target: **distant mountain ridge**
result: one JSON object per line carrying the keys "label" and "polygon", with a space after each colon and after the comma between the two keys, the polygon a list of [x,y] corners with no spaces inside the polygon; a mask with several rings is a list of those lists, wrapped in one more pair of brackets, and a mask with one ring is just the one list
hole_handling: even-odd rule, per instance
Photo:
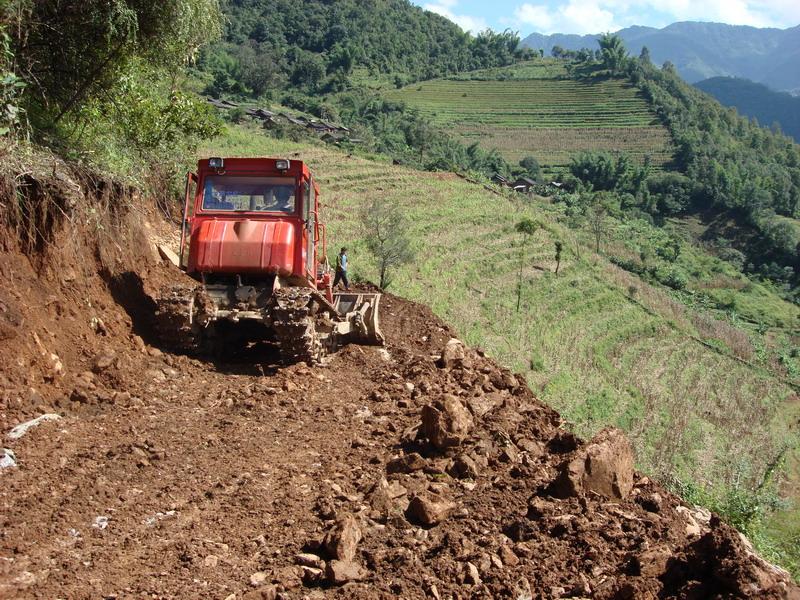
{"label": "distant mountain ridge", "polygon": [[735,107],[741,115],[756,118],[762,126],[770,126],[774,123],[778,123],[784,133],[791,136],[800,144],[800,98],[791,96],[783,92],[776,92],[759,83],[755,83],[745,79],[726,77],[715,77],[695,83],[696,87],[711,95],[723,105]]}
{"label": "distant mountain ridge", "polygon": [[[740,77],[762,83],[777,91],[800,91],[800,25],[788,29],[760,28],[701,22],[678,22],[661,29],[641,26],[634,26],[618,31],[631,54],[638,55],[644,45],[649,48],[653,62],[659,65],[666,61],[672,62],[685,80],[691,83],[718,76]],[[523,39],[523,45],[549,53],[555,45],[572,51],[586,47],[596,49],[599,35],[543,34],[534,33]]]}

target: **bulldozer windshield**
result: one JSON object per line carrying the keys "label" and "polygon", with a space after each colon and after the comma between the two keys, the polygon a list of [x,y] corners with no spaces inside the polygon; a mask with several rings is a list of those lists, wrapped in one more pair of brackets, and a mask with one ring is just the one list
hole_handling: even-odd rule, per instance
{"label": "bulldozer windshield", "polygon": [[287,177],[266,177],[219,175],[206,177],[204,185],[202,209],[210,211],[229,211],[294,213],[296,208],[295,195],[295,180]]}

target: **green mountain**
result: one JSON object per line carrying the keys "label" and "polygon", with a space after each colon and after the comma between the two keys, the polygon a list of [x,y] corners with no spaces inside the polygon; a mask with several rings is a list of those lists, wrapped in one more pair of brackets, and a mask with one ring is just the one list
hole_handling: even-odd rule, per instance
{"label": "green mountain", "polygon": [[531,53],[519,48],[519,37],[510,33],[497,34],[489,32],[473,37],[445,18],[415,6],[406,0],[342,0],[335,2],[320,0],[293,1],[285,0],[264,0],[241,2],[226,0],[221,5],[225,18],[225,28],[222,41],[206,47],[199,59],[199,70],[211,76],[206,90],[214,94],[269,94],[287,87],[301,87],[314,92],[334,92],[347,88],[347,79],[355,68],[363,67],[373,74],[387,74],[406,79],[426,79],[450,73],[512,63],[517,56]]}
{"label": "green mountain", "polygon": [[792,136],[796,141],[800,142],[800,97],[796,97],[787,93],[775,92],[766,86],[746,79],[727,77],[715,77],[693,84],[698,88],[716,98],[721,104],[735,108],[742,115],[757,119],[761,125],[768,126],[777,123],[785,134]]}
{"label": "green mountain", "polygon": [[[763,29],[744,26],[733,26],[719,23],[679,22],[660,29],[637,26],[626,28],[617,32],[631,52],[638,55],[644,46],[648,47],[654,63],[661,64],[668,61],[674,64],[683,78],[691,83],[717,76],[741,77],[765,84],[774,89],[788,91],[800,89],[800,71],[796,66],[800,56],[800,26],[783,30],[770,28]],[[534,33],[524,39],[522,44],[533,49],[544,49],[548,54],[556,45],[568,50],[595,49],[599,35],[580,36],[559,34],[545,35]]]}

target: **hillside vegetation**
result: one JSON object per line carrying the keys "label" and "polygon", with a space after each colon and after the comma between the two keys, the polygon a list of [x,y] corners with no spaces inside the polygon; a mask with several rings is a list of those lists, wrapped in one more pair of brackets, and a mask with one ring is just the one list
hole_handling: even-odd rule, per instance
{"label": "hillside vegetation", "polygon": [[406,0],[321,1],[260,0],[256,2],[222,2],[222,9],[227,21],[222,40],[205,48],[197,65],[209,92],[217,94],[264,95],[275,97],[279,90],[300,90],[311,93],[343,91],[354,68],[362,67],[374,74],[391,74],[394,78],[426,79],[457,72],[508,64],[520,57],[532,55],[532,50],[519,48],[519,39],[515,34],[486,32],[472,36],[444,17],[413,5]]}
{"label": "hillside vegetation", "polygon": [[[467,342],[481,346],[504,363],[525,373],[537,393],[574,423],[578,431],[586,436],[609,424],[620,425],[632,435],[642,467],[701,502],[709,503],[761,540],[761,518],[776,506],[774,466],[797,449],[796,366],[783,367],[778,357],[787,342],[786,331],[777,324],[764,330],[731,321],[723,314],[698,307],[690,309],[660,286],[652,286],[592,252],[587,221],[569,217],[562,206],[543,201],[528,202],[498,194],[449,174],[421,176],[418,171],[318,147],[271,140],[251,130],[234,130],[202,151],[207,155],[289,154],[310,162],[322,187],[330,247],[348,244],[357,279],[377,277],[363,239],[360,211],[376,197],[401,207],[409,217],[411,238],[419,252],[417,262],[397,272],[392,289],[403,296],[423,301],[455,326]],[[624,254],[626,240],[654,240],[658,232],[642,221],[609,221],[607,254]],[[738,294],[796,320],[799,310],[766,290],[756,287]],[[525,249],[514,225],[525,216],[539,221],[542,226]],[[555,274],[554,241],[566,244],[559,275]],[[522,310],[515,311],[520,259],[523,263]],[[706,266],[722,279],[732,275],[721,262]],[[783,538],[763,544],[781,554]]]}
{"label": "hillside vegetation", "polygon": [[672,159],[669,135],[641,94],[632,85],[620,80],[580,81],[568,77],[564,62],[548,59],[441,80],[426,81],[385,93],[388,98],[407,103],[440,126],[455,133],[467,143],[478,142],[486,149],[497,148],[508,161],[516,163],[525,156],[533,156],[545,170],[551,171],[566,168],[576,153],[589,150],[604,150],[628,153],[643,162],[646,155],[655,166],[660,166]]}
{"label": "hillside vegetation", "polygon": [[776,124],[785,134],[793,137],[796,142],[800,142],[800,99],[787,93],[775,92],[764,85],[740,78],[726,77],[716,77],[697,82],[694,86],[711,95],[723,105],[735,108],[741,115],[751,118],[755,118],[763,126],[772,127]]}

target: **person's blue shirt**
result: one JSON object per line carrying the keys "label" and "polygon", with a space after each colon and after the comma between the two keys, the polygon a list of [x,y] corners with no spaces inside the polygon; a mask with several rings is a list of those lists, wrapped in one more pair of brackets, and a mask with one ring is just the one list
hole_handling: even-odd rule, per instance
{"label": "person's blue shirt", "polygon": [[343,271],[347,271],[347,255],[345,254],[339,254],[338,257],[338,268]]}

